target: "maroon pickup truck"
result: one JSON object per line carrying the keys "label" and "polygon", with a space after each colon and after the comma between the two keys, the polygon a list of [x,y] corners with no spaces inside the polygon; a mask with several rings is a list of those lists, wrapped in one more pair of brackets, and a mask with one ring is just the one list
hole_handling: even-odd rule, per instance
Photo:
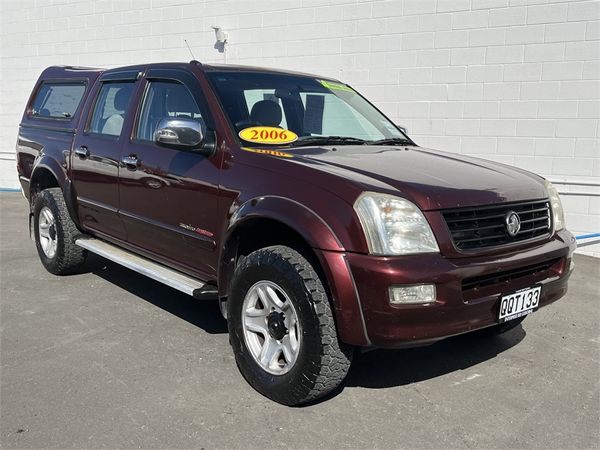
{"label": "maroon pickup truck", "polygon": [[32,93],[22,118],[17,145],[19,178],[30,207],[30,227],[43,266],[53,274],[75,273],[91,251],[199,299],[217,299],[228,322],[230,340],[240,372],[255,389],[279,403],[293,405],[308,402],[329,393],[346,378],[355,348],[388,348],[429,344],[443,338],[480,329],[499,334],[516,326],[529,314],[565,295],[576,241],[565,228],[561,202],[553,185],[537,175],[498,163],[419,147],[398,127],[350,86],[329,78],[250,67],[203,64],[193,61],[133,66],[108,70],[74,67],[50,67],[43,72]]}

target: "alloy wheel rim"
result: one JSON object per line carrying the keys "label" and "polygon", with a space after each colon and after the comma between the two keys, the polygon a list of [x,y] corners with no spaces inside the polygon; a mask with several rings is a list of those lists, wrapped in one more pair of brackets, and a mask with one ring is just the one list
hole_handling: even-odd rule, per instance
{"label": "alloy wheel rim", "polygon": [[277,284],[266,280],[255,283],[248,291],[244,299],[242,311],[242,324],[246,345],[255,361],[263,370],[274,375],[282,375],[290,371],[297,360],[301,344],[301,328],[295,308],[284,290]]}
{"label": "alloy wheel rim", "polygon": [[55,217],[52,212],[48,207],[45,206],[40,210],[38,222],[38,229],[40,244],[45,255],[51,259],[56,255],[57,247],[57,238]]}

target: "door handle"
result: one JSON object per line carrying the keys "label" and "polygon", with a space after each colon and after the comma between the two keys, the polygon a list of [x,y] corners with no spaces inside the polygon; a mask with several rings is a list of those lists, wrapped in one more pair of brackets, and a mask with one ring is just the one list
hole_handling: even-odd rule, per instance
{"label": "door handle", "polygon": [[88,157],[90,154],[88,147],[84,145],[79,146],[81,147],[75,149],[75,152],[79,157],[83,159]]}
{"label": "door handle", "polygon": [[134,155],[130,155],[122,158],[122,162],[128,169],[132,169],[133,170],[137,169],[140,163],[140,160]]}

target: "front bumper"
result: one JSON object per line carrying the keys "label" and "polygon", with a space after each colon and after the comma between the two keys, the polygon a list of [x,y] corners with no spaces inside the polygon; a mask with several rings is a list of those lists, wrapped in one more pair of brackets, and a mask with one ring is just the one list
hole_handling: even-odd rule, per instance
{"label": "front bumper", "polygon": [[[338,326],[342,340],[352,344],[379,347],[401,347],[423,345],[451,336],[487,327],[497,323],[499,299],[503,295],[538,284],[542,286],[540,307],[546,306],[562,297],[567,291],[567,283],[570,273],[572,254],[576,246],[574,237],[568,231],[564,230],[555,235],[552,240],[528,249],[506,253],[500,256],[447,258],[439,254],[428,254],[398,257],[382,257],[349,253],[342,256],[349,274],[345,274],[338,256],[323,252],[326,261],[335,263],[326,270],[333,285],[332,289],[338,320]],[[438,300],[434,303],[421,305],[390,305],[388,289],[390,285],[408,285],[435,282]],[[498,273],[515,275],[506,277],[490,282],[490,276]],[[472,280],[487,279],[486,283],[473,287]],[[522,268],[543,267],[539,270],[530,270],[523,273]],[[470,285],[463,285],[464,280],[472,281]],[[345,283],[341,288],[337,283]],[[357,331],[362,327],[362,335]],[[347,298],[353,294],[356,298]]]}

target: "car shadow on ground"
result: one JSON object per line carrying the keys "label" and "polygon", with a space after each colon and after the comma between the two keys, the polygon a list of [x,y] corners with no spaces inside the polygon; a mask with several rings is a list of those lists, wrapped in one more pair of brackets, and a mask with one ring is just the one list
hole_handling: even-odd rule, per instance
{"label": "car shadow on ground", "polygon": [[228,332],[227,323],[219,311],[218,302],[211,300],[199,300],[178,291],[92,253],[88,253],[87,260],[80,273],[92,273],[107,281],[156,306],[200,328],[210,334],[224,334]]}
{"label": "car shadow on ground", "polygon": [[[319,403],[337,395],[346,387],[359,387],[375,389],[401,386],[437,377],[449,373],[470,368],[494,357],[519,343],[527,334],[519,324],[516,328],[500,336],[490,336],[480,331],[450,338],[426,347],[392,350],[375,350],[362,353],[357,351],[351,368],[344,385],[327,396],[311,404]],[[226,322],[221,315],[216,301],[197,300],[133,271],[93,254],[89,254],[82,272],[92,273],[146,301],[194,325],[211,334],[224,334],[228,332]]]}
{"label": "car shadow on ground", "polygon": [[526,335],[523,326],[519,325],[513,329],[501,335],[495,335],[486,334],[485,330],[449,338],[429,346],[416,348],[396,350],[377,350],[365,353],[357,353],[345,384],[349,387],[355,386],[375,389],[396,386],[401,386],[433,378],[449,373],[470,368],[495,357],[523,340]]}

